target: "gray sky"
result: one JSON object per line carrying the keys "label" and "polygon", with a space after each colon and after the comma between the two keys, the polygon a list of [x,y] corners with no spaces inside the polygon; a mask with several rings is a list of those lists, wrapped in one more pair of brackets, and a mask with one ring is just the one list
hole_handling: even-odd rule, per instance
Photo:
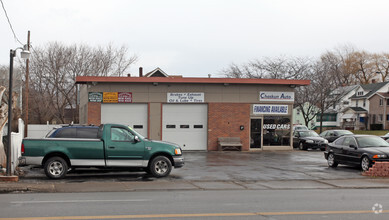
{"label": "gray sky", "polygon": [[[289,56],[316,57],[328,50],[347,44],[353,45],[358,49],[374,52],[389,52],[389,1],[385,0],[184,0],[61,0],[2,0],[17,36],[24,44],[27,40],[27,31],[31,30],[31,41],[34,46],[41,46],[53,40],[67,44],[84,43],[92,46],[112,44],[116,46],[127,45],[130,51],[138,55],[140,60],[131,69],[133,76],[141,65],[147,73],[158,66],[168,74],[176,75],[206,77],[209,73],[216,77],[222,69],[233,63],[241,64],[250,60],[264,57]],[[9,49],[21,46],[14,39],[2,8],[0,14],[0,64],[9,66]]]}

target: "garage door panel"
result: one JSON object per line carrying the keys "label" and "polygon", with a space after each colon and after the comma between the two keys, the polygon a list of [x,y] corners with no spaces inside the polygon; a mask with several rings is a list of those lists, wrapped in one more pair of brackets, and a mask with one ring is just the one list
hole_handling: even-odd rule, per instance
{"label": "garage door panel", "polygon": [[143,136],[147,137],[147,131],[148,131],[147,127],[148,119],[147,121],[148,108],[148,104],[111,104],[105,103],[101,105],[101,123],[113,123],[127,125],[133,128]]}
{"label": "garage door panel", "polygon": [[163,140],[173,142],[178,144],[184,147],[183,150],[207,150],[207,104],[163,104]]}

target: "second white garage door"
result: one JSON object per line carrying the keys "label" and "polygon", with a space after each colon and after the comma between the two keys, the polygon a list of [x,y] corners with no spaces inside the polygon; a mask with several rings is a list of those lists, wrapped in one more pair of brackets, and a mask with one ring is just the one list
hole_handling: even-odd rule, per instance
{"label": "second white garage door", "polygon": [[101,105],[101,123],[113,123],[127,125],[133,128],[143,136],[147,137],[147,126],[148,122],[147,118],[148,110],[147,104],[111,104],[105,103]]}
{"label": "second white garage door", "polygon": [[206,104],[164,104],[162,114],[162,138],[164,141],[168,141],[176,143],[183,147],[183,150],[207,150],[207,117],[208,113]]}

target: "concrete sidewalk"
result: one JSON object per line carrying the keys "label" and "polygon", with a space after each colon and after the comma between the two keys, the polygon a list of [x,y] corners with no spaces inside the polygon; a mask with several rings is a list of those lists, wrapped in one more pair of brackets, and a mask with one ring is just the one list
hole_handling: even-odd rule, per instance
{"label": "concrete sidewalk", "polygon": [[173,170],[169,177],[157,179],[142,172],[109,172],[98,170],[77,170],[73,173],[69,173],[65,179],[57,180],[51,180],[46,177],[41,169],[31,167],[23,168],[25,174],[20,177],[18,182],[0,182],[0,193],[17,192],[109,192],[132,191],[173,190],[232,190],[307,189],[359,188],[389,188],[389,179],[381,178],[374,178],[362,176],[359,168],[344,166],[340,166],[335,169],[328,167],[322,152],[318,151],[279,151],[275,152],[192,152],[185,153],[186,165],[182,168]]}
{"label": "concrete sidewalk", "polygon": [[190,190],[259,190],[282,189],[286,190],[291,189],[331,189],[338,188],[343,189],[358,188],[362,189],[371,188],[388,188],[389,184],[389,179],[341,179],[337,180],[287,180],[281,181],[277,180],[271,181],[246,182],[236,181],[179,181],[173,182],[169,181],[147,182],[98,182],[94,181],[78,183],[41,183],[37,184],[18,182],[13,183],[9,182],[0,182],[0,193],[65,193],[88,192],[114,192],[137,191],[167,191]]}

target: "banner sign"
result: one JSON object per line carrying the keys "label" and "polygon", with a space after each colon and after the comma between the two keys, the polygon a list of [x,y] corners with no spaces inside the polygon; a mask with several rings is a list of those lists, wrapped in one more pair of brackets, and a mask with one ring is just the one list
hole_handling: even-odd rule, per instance
{"label": "banner sign", "polygon": [[118,92],[104,92],[103,95],[103,102],[106,103],[118,103]]}
{"label": "banner sign", "polygon": [[130,92],[118,92],[118,103],[132,103],[132,93]]}
{"label": "banner sign", "polygon": [[263,101],[282,102],[294,102],[294,92],[281,92],[267,91],[263,91],[259,93],[259,101]]}
{"label": "banner sign", "polygon": [[103,93],[99,92],[89,92],[88,94],[88,98],[89,102],[102,102],[103,100]]}
{"label": "banner sign", "polygon": [[257,104],[253,105],[253,114],[265,114],[263,115],[270,114],[276,114],[287,115],[288,113],[288,105],[270,105],[260,104]]}
{"label": "banner sign", "polygon": [[204,93],[167,93],[167,102],[170,103],[203,103],[204,101]]}
{"label": "banner sign", "polygon": [[290,124],[264,124],[263,127],[263,129],[270,129],[285,130],[290,130]]}

